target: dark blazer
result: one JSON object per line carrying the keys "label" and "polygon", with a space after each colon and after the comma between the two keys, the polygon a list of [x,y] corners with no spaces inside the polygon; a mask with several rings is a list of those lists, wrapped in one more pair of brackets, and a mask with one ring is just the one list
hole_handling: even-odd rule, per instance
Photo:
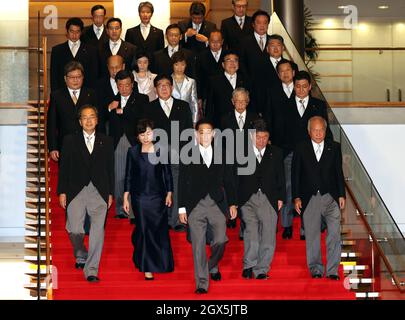
{"label": "dark blazer", "polygon": [[[207,47],[206,43],[203,43],[196,40],[195,36],[188,38],[186,43],[185,38],[185,34],[188,29],[192,27],[192,19],[183,20],[178,22],[180,28],[183,36],[181,42],[184,48],[191,50],[196,56],[203,50]],[[204,20],[200,28],[199,33],[209,38],[211,32],[216,30],[216,24],[209,21]]]}
{"label": "dark blazer", "polygon": [[222,20],[221,25],[221,32],[223,36],[224,40],[224,48],[239,51],[240,49],[240,44],[242,39],[253,32],[252,19],[250,16],[245,16],[245,20],[242,30],[240,27],[238,22],[236,21],[235,16],[233,16]]}
{"label": "dark blazer", "polygon": [[344,177],[342,169],[342,157],[340,144],[336,142],[325,140],[324,148],[319,162],[317,161],[311,140],[307,140],[297,145],[293,155],[292,168],[292,199],[301,198],[303,207],[302,210],[303,212],[312,195],[316,195],[318,189],[322,195],[328,193],[338,202],[339,197],[345,197],[345,188]]}
{"label": "dark blazer", "polygon": [[142,49],[147,52],[152,56],[154,52],[160,50],[164,48],[164,35],[162,30],[155,27],[151,25],[150,30],[148,36],[145,41],[142,35],[140,25],[134,27],[127,30],[125,37],[125,41],[134,44],[138,49]]}
{"label": "dark blazer", "polygon": [[97,48],[98,51],[99,47],[108,42],[108,36],[106,30],[106,26],[104,26],[103,31],[99,39],[97,37],[95,33],[93,28],[93,24],[90,25],[85,27],[84,28],[80,39],[87,44]]}
{"label": "dark blazer", "polygon": [[226,194],[226,198],[228,206],[232,205],[236,205],[237,201],[236,196],[236,183],[235,176],[233,172],[233,167],[224,163],[216,164],[214,162],[216,152],[223,152],[213,147],[213,157],[212,162],[209,168],[204,163],[198,147],[198,145],[192,149],[193,154],[196,155],[196,161],[186,165],[182,163],[180,165],[178,191],[178,208],[185,207],[188,216],[199,202],[208,195],[217,203],[219,208],[225,213],[226,205],[223,204],[225,200],[224,193],[224,189]]}
{"label": "dark blazer", "polygon": [[[239,125],[235,116],[235,111],[231,111],[222,117],[220,129],[222,130],[229,129],[227,128],[234,130],[234,131],[239,130]],[[252,129],[253,127],[253,121],[257,120],[259,117],[256,113],[248,110],[246,110],[246,117],[243,129]]]}
{"label": "dark blazer", "polygon": [[[278,208],[277,201],[280,200],[284,202],[286,198],[285,180],[284,171],[283,153],[281,149],[275,146],[267,145],[260,164],[254,155],[256,162],[256,168],[254,173],[250,175],[238,175],[238,194],[239,206],[243,206],[250,198],[255,193],[260,189],[267,197],[276,212],[278,212]],[[254,152],[252,147],[249,152]]]}
{"label": "dark blazer", "polygon": [[[233,88],[223,71],[223,73],[216,76],[210,78],[206,105],[205,112],[205,116],[213,121],[216,127],[219,127],[221,124],[221,120],[223,116],[234,110],[234,107],[231,100],[232,96]],[[237,72],[236,88],[241,87],[250,90],[249,82],[243,74],[239,72]],[[249,104],[249,110],[254,110],[253,106]]]}
{"label": "dark blazer", "polygon": [[[59,152],[62,148],[63,140],[66,135],[81,132],[82,130],[79,123],[77,113],[80,107],[86,104],[90,104],[97,107],[97,99],[94,90],[82,87],[80,93],[76,106],[74,103],[66,86],[65,88],[59,89],[50,93],[50,102],[47,115],[47,139],[49,151],[58,150]],[[99,115],[98,130],[103,132],[103,119]]]}
{"label": "dark blazer", "polygon": [[67,41],[53,47],[51,53],[51,64],[50,68],[51,78],[51,92],[66,86],[64,78],[64,68],[67,63],[71,61],[78,61],[83,65],[84,71],[84,87],[94,88],[98,77],[99,70],[97,49],[83,42],[82,41],[75,57],[72,54]]}
{"label": "dark blazer", "polygon": [[[126,70],[131,71],[133,67],[134,61],[136,54],[137,47],[132,44],[122,40],[122,42],[117,54],[124,58],[125,66]],[[107,64],[107,60],[112,54],[109,43],[109,40],[99,48],[100,66],[100,77],[107,76],[109,75]]]}
{"label": "dark blazer", "polygon": [[91,182],[96,188],[103,199],[108,203],[108,196],[114,194],[114,153],[112,139],[100,133],[96,133],[93,151],[90,155],[86,146],[82,130],[76,134],[66,136],[64,140],[63,147],[61,154],[59,170],[58,186],[57,190],[58,194],[65,193],[67,197],[67,205],[71,202],[81,190]]}
{"label": "dark blazer", "polygon": [[[99,79],[96,86],[97,104],[101,113],[106,121],[107,122],[109,118],[108,106],[116,97],[111,86],[110,81],[110,77],[108,76],[109,77],[104,77]],[[135,90],[135,85],[134,88]]]}
{"label": "dark blazer", "polygon": [[[109,111],[109,134],[113,139],[114,145],[114,149],[116,148],[122,136],[125,134],[128,140],[132,146],[136,144],[136,127],[138,122],[142,117],[144,108],[146,108],[149,101],[148,96],[133,91],[126,104],[123,110],[123,114],[117,114],[116,109]],[[119,104],[118,108],[121,108],[121,97],[119,92],[115,100],[119,100]]]}
{"label": "dark blazer", "polygon": [[326,135],[326,139],[333,141],[333,135],[329,127],[329,123],[328,119],[326,103],[324,101],[314,98],[310,96],[308,104],[303,117],[300,116],[297,107],[294,92],[286,105],[287,109],[283,135],[285,139],[283,145],[287,153],[291,152],[295,149],[296,145],[305,140],[309,140],[307,125],[310,118],[314,116],[321,116],[327,121],[328,125]]}
{"label": "dark blazer", "polygon": [[222,66],[222,62],[225,51],[226,50],[222,49],[218,62],[215,59],[210,49],[208,48],[200,53],[197,59],[197,80],[198,92],[199,98],[206,99],[208,93],[209,79],[214,76],[218,75],[224,72],[224,70]]}
{"label": "dark blazer", "polygon": [[[156,51],[153,55],[152,64],[150,69],[152,73],[158,74],[162,74],[171,75],[173,72],[172,61],[168,53],[168,47],[164,47],[166,48]],[[185,72],[185,74],[191,78],[196,79],[196,57],[193,52],[187,49],[180,47],[179,51],[183,52],[186,58],[187,66]]]}
{"label": "dark blazer", "polygon": [[150,119],[154,122],[155,129],[160,129],[164,130],[168,135],[170,145],[171,143],[171,123],[174,121],[179,121],[180,135],[183,130],[193,128],[192,118],[190,108],[188,103],[184,101],[173,98],[173,106],[169,118],[165,114],[161,106],[158,98],[149,103],[145,108],[144,113],[144,117]]}

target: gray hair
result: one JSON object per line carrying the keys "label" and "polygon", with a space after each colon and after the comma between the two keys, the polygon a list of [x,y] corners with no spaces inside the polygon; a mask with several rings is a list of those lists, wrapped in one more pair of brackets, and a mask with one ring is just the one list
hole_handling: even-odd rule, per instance
{"label": "gray hair", "polygon": [[245,94],[245,96],[246,96],[248,100],[250,100],[249,91],[242,87],[237,87],[232,93],[232,99],[234,99],[234,97],[238,94]]}
{"label": "gray hair", "polygon": [[323,123],[325,131],[327,127],[327,122],[323,117],[319,116],[314,116],[312,117],[308,120],[307,128],[308,132],[310,131],[311,123],[314,121],[321,121]]}

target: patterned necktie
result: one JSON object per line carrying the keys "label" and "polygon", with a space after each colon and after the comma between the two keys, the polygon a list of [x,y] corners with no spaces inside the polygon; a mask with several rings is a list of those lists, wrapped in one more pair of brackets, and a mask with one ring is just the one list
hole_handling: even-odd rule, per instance
{"label": "patterned necktie", "polygon": [[208,155],[208,150],[206,149],[204,149],[203,154],[203,158],[204,162],[208,168],[210,165]]}
{"label": "patterned necktie", "polygon": [[305,112],[306,109],[304,104],[304,100],[300,99],[302,100],[299,100],[300,104],[300,116],[302,117]]}
{"label": "patterned necktie", "polygon": [[218,52],[214,52],[214,56],[217,63],[218,61],[218,57],[219,53]]}
{"label": "patterned necktie", "polygon": [[242,30],[243,28],[243,19],[241,16],[239,19],[239,25]]}
{"label": "patterned necktie", "polygon": [[74,58],[76,56],[78,47],[78,43],[76,42],[75,41],[72,45],[71,51]]}
{"label": "patterned necktie", "polygon": [[175,52],[175,49],[173,48],[171,48],[169,52],[169,53],[170,59]]}
{"label": "patterned necktie", "polygon": [[240,130],[242,130],[244,126],[244,122],[243,115],[239,115],[239,119],[238,124]]}
{"label": "patterned necktie", "polygon": [[86,140],[86,145],[90,154],[91,154],[93,150],[93,146],[91,142],[91,137],[90,136],[86,137],[87,141]]}
{"label": "patterned necktie", "polygon": [[229,79],[231,86],[232,84],[233,89],[235,89],[235,84],[234,86],[233,79],[236,77],[233,75],[231,75]]}
{"label": "patterned necktie", "polygon": [[113,55],[116,55],[117,54],[116,49],[118,45],[118,42],[113,42],[112,45],[112,49],[111,50]]}
{"label": "patterned necktie", "polygon": [[96,35],[98,39],[100,38],[101,34],[101,29],[102,28],[98,27],[96,29]]}
{"label": "patterned necktie", "polygon": [[261,151],[259,151],[259,153],[257,155],[258,162],[261,163],[262,157]]}
{"label": "patterned necktie", "polygon": [[259,44],[262,51],[264,50],[264,43],[263,36],[260,36]]}
{"label": "patterned necktie", "polygon": [[141,26],[141,32],[144,40],[146,40],[147,36],[147,30],[146,26],[142,25]]}
{"label": "patterned necktie", "polygon": [[164,103],[165,107],[165,113],[168,118],[170,117],[171,109],[169,104],[166,100]]}
{"label": "patterned necktie", "polygon": [[321,156],[321,144],[318,144],[317,147],[316,154],[317,160],[319,163]]}
{"label": "patterned necktie", "polygon": [[74,104],[76,105],[78,100],[77,93],[77,91],[75,90],[71,93],[73,93],[72,98]]}

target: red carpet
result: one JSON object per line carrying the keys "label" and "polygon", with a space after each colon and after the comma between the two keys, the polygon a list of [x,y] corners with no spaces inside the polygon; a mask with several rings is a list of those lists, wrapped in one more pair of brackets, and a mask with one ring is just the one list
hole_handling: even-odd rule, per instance
{"label": "red carpet", "polygon": [[343,285],[343,272],[340,268],[341,281],[332,281],[328,279],[312,279],[307,270],[305,252],[305,241],[299,241],[299,218],[295,219],[293,240],[284,240],[280,237],[283,229],[279,227],[276,250],[268,280],[246,280],[241,277],[243,250],[243,241],[239,241],[237,229],[228,229],[228,236],[230,240],[227,245],[224,257],[219,266],[222,276],[222,280],[218,282],[210,281],[209,293],[201,296],[194,294],[195,287],[191,246],[185,239],[185,233],[179,233],[171,232],[171,240],[175,262],[175,271],[167,274],[155,274],[155,281],[144,281],[144,275],[135,268],[132,262],[132,250],[131,237],[132,227],[127,220],[114,219],[114,212],[110,210],[107,221],[104,248],[99,271],[100,283],[88,283],[84,278],[83,272],[74,268],[75,261],[73,253],[65,227],[65,212],[59,207],[56,195],[56,176],[57,166],[51,160],[51,193],[52,197],[51,206],[52,256],[54,271],[54,281],[53,299],[59,300],[72,299],[94,299],[145,300],[149,299],[158,300],[195,300],[200,299],[219,300],[262,300],[285,299],[294,300],[319,299],[326,300],[355,299],[354,293],[345,289]]}

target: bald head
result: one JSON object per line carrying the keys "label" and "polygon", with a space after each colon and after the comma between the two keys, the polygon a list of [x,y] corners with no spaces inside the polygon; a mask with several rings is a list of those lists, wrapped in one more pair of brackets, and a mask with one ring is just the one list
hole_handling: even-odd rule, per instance
{"label": "bald head", "polygon": [[116,74],[120,71],[125,69],[125,64],[123,59],[122,56],[118,55],[111,55],[107,60],[107,65],[109,73],[111,78],[115,79]]}
{"label": "bald head", "polygon": [[315,117],[310,118],[308,122],[308,132],[311,139],[312,140],[318,144],[324,141],[326,134],[327,124],[326,120],[322,117],[318,116],[313,116]]}

